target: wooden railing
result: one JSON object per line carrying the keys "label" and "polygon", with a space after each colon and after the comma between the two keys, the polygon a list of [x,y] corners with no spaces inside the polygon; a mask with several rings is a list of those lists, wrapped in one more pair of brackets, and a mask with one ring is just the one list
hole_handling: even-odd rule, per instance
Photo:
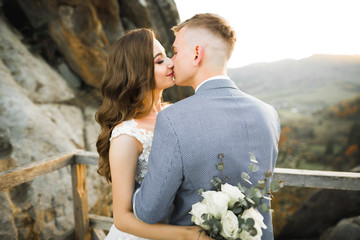
{"label": "wooden railing", "polygon": [[[98,157],[97,153],[78,150],[74,152],[50,158],[6,171],[0,173],[0,190],[2,191],[32,180],[37,177],[57,170],[70,165],[71,169],[74,206],[75,230],[76,239],[104,239],[105,237],[103,230],[109,230],[112,223],[112,218],[90,214],[88,212],[87,182],[86,177],[86,165],[98,165]],[[319,171],[294,169],[280,168],[275,168],[274,173],[274,179],[279,179],[283,180],[286,186],[310,187],[319,188],[360,191],[360,173],[349,172]]]}

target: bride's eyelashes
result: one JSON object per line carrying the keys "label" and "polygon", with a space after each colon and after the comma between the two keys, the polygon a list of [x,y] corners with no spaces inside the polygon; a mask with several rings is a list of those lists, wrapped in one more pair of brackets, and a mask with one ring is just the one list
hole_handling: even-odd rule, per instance
{"label": "bride's eyelashes", "polygon": [[160,60],[155,63],[159,64],[162,64],[164,61],[165,60]]}

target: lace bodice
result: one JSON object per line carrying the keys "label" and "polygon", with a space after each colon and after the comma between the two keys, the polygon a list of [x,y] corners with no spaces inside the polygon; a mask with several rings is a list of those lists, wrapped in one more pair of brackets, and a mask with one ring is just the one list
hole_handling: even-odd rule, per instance
{"label": "lace bodice", "polygon": [[140,185],[147,171],[148,162],[148,158],[150,153],[153,136],[153,133],[150,131],[146,131],[145,129],[137,128],[137,121],[136,123],[134,119],[130,119],[132,120],[123,121],[121,125],[115,127],[112,131],[109,141],[113,140],[112,139],[124,134],[134,137],[141,143],[143,147],[143,151],[142,152],[139,156],[138,158],[138,162],[136,172],[135,179]]}

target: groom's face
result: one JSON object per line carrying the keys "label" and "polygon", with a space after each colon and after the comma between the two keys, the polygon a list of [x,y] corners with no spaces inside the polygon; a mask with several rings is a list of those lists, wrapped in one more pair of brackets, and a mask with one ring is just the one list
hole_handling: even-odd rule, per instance
{"label": "groom's face", "polygon": [[192,51],[192,45],[190,40],[193,31],[188,31],[186,27],[183,27],[177,34],[173,46],[172,46],[174,54],[172,58],[174,65],[174,71],[175,81],[176,85],[183,86],[194,86],[193,80],[194,72],[195,69],[192,63],[192,60],[194,56],[194,51]]}

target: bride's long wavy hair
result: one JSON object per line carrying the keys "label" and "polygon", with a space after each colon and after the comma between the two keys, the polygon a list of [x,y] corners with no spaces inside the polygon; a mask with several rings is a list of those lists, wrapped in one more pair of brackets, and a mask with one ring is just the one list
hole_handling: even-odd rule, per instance
{"label": "bride's long wavy hair", "polygon": [[100,124],[101,130],[96,143],[97,150],[99,154],[98,173],[106,178],[108,182],[111,182],[111,175],[109,162],[110,136],[114,127],[123,121],[135,118],[141,118],[150,113],[154,100],[154,93],[155,85],[153,52],[154,34],[152,30],[148,29],[137,29],[129,32],[117,40],[109,50],[107,62],[107,67],[102,80],[101,90],[103,101],[95,116],[96,121]]}

